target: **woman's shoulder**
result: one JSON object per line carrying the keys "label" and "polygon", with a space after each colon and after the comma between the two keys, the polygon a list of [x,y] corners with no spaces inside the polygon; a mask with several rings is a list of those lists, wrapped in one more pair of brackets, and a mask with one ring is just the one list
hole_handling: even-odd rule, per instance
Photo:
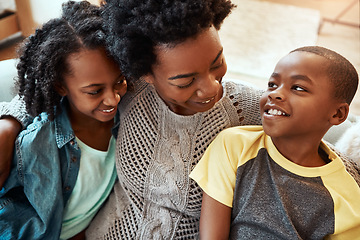
{"label": "woman's shoulder", "polygon": [[238,80],[225,80],[223,84],[224,88],[224,98],[225,98],[223,102],[226,109],[230,112],[235,111],[237,114],[230,114],[234,117],[238,118],[240,125],[257,125],[261,124],[259,105],[260,98],[264,91],[249,83]]}

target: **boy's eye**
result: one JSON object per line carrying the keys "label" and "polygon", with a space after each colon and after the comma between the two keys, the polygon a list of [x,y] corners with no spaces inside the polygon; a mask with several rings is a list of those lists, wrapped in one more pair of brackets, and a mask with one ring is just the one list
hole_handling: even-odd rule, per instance
{"label": "boy's eye", "polygon": [[304,87],[298,86],[293,86],[293,89],[297,91],[301,91],[306,92],[306,89],[302,88]]}
{"label": "boy's eye", "polygon": [[278,86],[273,82],[268,82],[268,88],[275,88]]}

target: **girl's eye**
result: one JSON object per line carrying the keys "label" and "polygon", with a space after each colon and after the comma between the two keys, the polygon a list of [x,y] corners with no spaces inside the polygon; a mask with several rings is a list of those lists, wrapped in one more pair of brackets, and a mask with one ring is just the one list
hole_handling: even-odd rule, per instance
{"label": "girl's eye", "polygon": [[124,76],[123,76],[115,83],[118,85],[122,85],[126,80]]}
{"label": "girl's eye", "polygon": [[99,89],[99,90],[88,92],[87,93],[87,94],[92,95],[96,95],[100,93],[102,89]]}

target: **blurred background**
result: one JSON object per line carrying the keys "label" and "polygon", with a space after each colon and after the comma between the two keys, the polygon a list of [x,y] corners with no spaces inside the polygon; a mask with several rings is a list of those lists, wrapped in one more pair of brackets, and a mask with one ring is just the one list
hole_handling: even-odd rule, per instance
{"label": "blurred background", "polygon": [[[267,80],[278,60],[292,49],[307,45],[318,45],[326,47],[338,52],[351,61],[360,74],[360,11],[359,0],[232,0],[238,6],[224,23],[220,33],[228,66],[227,77],[248,81],[262,88],[266,87]],[[60,15],[62,0],[0,0],[0,61],[16,58],[16,48],[23,39],[33,33],[35,29],[45,22],[52,18]],[[360,89],[357,94],[350,109],[353,114],[360,115]],[[101,0],[89,0],[95,4],[100,4]]]}

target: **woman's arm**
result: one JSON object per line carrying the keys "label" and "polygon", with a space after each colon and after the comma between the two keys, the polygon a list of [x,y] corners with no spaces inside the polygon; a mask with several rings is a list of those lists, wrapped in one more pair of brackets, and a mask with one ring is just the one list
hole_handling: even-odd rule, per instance
{"label": "woman's arm", "polygon": [[4,183],[8,177],[10,170],[12,160],[13,156],[14,143],[18,134],[21,130],[21,125],[18,121],[11,117],[5,117],[2,119],[0,119],[0,189],[2,188]]}
{"label": "woman's arm", "polygon": [[217,239],[215,240],[228,239],[229,237],[230,226],[231,218],[231,208],[219,202],[212,198],[204,192],[203,195],[201,212],[200,221],[200,239],[204,240]]}
{"label": "woman's arm", "polygon": [[22,128],[22,124],[25,128],[32,120],[32,116],[31,118],[26,112],[25,103],[17,96],[12,99],[12,102],[1,102],[0,105],[0,189],[2,188],[4,183],[9,175],[11,162],[12,162],[14,145],[16,138]]}

